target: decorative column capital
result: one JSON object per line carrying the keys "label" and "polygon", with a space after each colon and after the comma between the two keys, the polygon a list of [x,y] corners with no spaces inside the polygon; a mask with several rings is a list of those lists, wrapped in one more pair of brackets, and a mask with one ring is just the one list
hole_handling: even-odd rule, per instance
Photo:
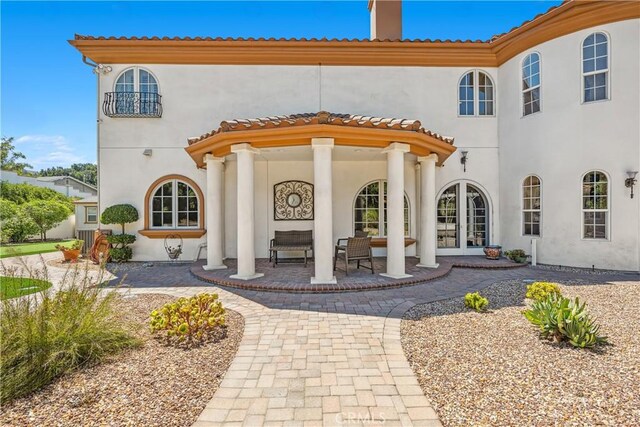
{"label": "decorative column capital", "polygon": [[250,143],[238,143],[240,144],[235,144],[231,146],[231,153],[250,152],[248,153],[257,154],[261,151],[253,147],[252,147]]}
{"label": "decorative column capital", "polygon": [[218,157],[214,156],[211,154],[205,154],[203,157],[205,164],[216,162],[224,163],[225,159],[224,157]]}
{"label": "decorative column capital", "polygon": [[382,153],[386,153],[395,151],[398,152],[406,153],[410,151],[410,147],[409,144],[396,142],[391,142],[387,147],[382,150]]}
{"label": "decorative column capital", "polygon": [[331,148],[331,150],[334,146],[334,138],[312,138],[311,141],[311,145],[312,149],[323,147]]}
{"label": "decorative column capital", "polygon": [[437,162],[438,158],[437,154],[433,153],[430,154],[430,155],[417,158],[418,162],[422,163],[431,161],[433,162]]}

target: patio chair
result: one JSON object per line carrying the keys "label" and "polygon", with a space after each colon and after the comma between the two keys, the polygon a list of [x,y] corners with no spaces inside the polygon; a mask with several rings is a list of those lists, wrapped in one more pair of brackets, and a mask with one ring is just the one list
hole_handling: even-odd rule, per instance
{"label": "patio chair", "polygon": [[[348,270],[350,261],[357,261],[357,268],[360,268],[362,260],[368,260],[371,266],[361,265],[364,267],[370,269],[372,274],[374,274],[374,268],[370,237],[352,237],[345,239],[339,239],[335,247],[334,264],[334,272],[336,269],[338,257],[343,257],[345,261],[345,269],[347,277],[349,273]],[[341,244],[341,241],[346,241],[346,245]]]}

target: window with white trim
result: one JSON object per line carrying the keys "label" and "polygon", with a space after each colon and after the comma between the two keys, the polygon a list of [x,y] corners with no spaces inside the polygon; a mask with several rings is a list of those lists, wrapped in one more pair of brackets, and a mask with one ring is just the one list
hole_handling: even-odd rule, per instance
{"label": "window with white trim", "polygon": [[85,223],[97,223],[97,207],[95,206],[86,206],[85,209]]}
{"label": "window with white trim", "polygon": [[115,105],[115,114],[134,114],[151,115],[157,113],[159,97],[159,87],[156,78],[148,71],[137,67],[126,69],[116,80],[115,89],[116,94]]}
{"label": "window with white trim", "polygon": [[492,80],[489,75],[481,71],[475,70],[465,74],[460,81],[458,94],[459,108],[458,112],[460,116],[493,116],[495,113],[495,100],[494,85]]}
{"label": "window with white trim", "polygon": [[609,203],[608,197],[609,193],[609,183],[606,174],[600,171],[591,171],[583,176],[582,183],[582,220],[583,230],[582,235],[584,239],[608,239]]}
{"label": "window with white trim", "polygon": [[[361,189],[356,197],[354,204],[354,231],[366,231],[370,237],[386,237],[387,229],[386,213],[387,213],[387,180],[376,180],[366,185]],[[404,200],[404,232],[405,236],[409,236],[409,205],[407,197],[405,193]]]}
{"label": "window with white trim", "polygon": [[607,35],[601,32],[597,32],[590,35],[584,39],[582,46],[582,63],[583,85],[583,102],[589,102],[608,99],[609,54],[609,43]]}
{"label": "window with white trim", "polygon": [[150,221],[152,228],[198,228],[199,222],[199,202],[197,194],[192,187],[186,183],[176,179],[173,179],[160,184],[154,192],[151,200]]}
{"label": "window with white trim", "polygon": [[523,182],[523,207],[522,212],[523,234],[525,236],[540,236],[541,232],[541,182],[540,178],[534,175],[532,175],[525,178]]}
{"label": "window with white trim", "polygon": [[537,53],[532,53],[526,56],[522,64],[522,69],[523,117],[532,114],[541,110],[541,92],[540,69],[540,55]]}

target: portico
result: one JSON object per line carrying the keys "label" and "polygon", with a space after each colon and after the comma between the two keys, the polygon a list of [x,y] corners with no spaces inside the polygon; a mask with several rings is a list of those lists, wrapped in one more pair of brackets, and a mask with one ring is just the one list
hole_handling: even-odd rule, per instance
{"label": "portico", "polygon": [[[420,164],[419,194],[415,194],[417,239],[419,247],[417,267],[436,268],[436,231],[435,210],[436,198],[435,175],[436,167],[455,151],[453,140],[425,129],[415,120],[379,118],[321,112],[317,113],[222,122],[219,128],[198,138],[190,139],[186,150],[198,166],[206,168],[207,264],[202,267],[206,270],[225,268],[224,237],[235,239],[236,271],[230,278],[247,281],[268,273],[256,270],[256,223],[263,224],[262,213],[256,209],[255,199],[259,193],[258,187],[271,191],[255,178],[256,157],[310,149],[313,187],[313,219],[302,223],[313,231],[314,251],[313,274],[310,279],[311,284],[336,284],[336,278],[333,269],[333,256],[336,239],[349,236],[335,233],[343,224],[335,223],[334,206],[354,203],[335,193],[346,183],[334,169],[335,162],[334,149],[347,147],[360,168],[367,169],[367,158],[358,159],[358,152],[376,153],[376,160],[386,162],[386,180],[380,194],[381,205],[376,208],[384,218],[383,229],[377,232],[385,237],[375,239],[375,234],[369,231],[377,245],[386,246],[386,263],[381,275],[394,280],[411,278],[405,267],[405,245],[412,240],[408,235],[405,168],[408,161]],[[232,176],[236,188],[224,184],[224,165],[226,159],[234,159],[236,171]],[[225,233],[223,219],[231,210],[236,223],[236,233]],[[279,171],[290,180],[300,179],[295,172]],[[341,216],[338,221],[352,224],[353,219]],[[224,203],[235,198],[235,206]],[[303,227],[290,222],[287,227]]]}

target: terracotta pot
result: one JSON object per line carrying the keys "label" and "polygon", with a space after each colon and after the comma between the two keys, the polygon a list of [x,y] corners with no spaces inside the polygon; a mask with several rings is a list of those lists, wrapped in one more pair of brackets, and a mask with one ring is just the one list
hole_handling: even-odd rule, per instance
{"label": "terracotta pot", "polygon": [[79,258],[81,252],[78,248],[78,250],[71,249],[69,250],[62,250],[64,258],[65,261],[74,262]]}
{"label": "terracotta pot", "polygon": [[486,256],[487,259],[497,260],[500,259],[501,255],[501,246],[497,245],[490,245],[492,246],[488,246],[484,247],[484,252]]}

